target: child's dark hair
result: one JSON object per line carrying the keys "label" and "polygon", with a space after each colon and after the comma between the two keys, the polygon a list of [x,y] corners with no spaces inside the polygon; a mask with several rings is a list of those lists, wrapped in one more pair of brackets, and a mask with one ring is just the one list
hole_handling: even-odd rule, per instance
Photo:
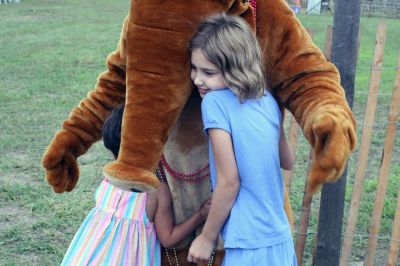
{"label": "child's dark hair", "polygon": [[112,110],[112,111],[108,117],[106,119],[103,125],[102,132],[103,142],[105,147],[111,151],[115,157],[116,158],[118,157],[121,140],[121,130],[122,120],[124,109],[124,105],[121,105]]}

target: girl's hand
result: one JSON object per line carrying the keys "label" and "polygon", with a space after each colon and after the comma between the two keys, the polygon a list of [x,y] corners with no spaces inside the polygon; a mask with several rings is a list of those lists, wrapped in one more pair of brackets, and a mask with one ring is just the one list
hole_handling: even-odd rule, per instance
{"label": "girl's hand", "polygon": [[210,198],[203,202],[199,210],[200,218],[201,216],[202,221],[205,221],[207,218],[209,211],[211,203],[211,196]]}
{"label": "girl's hand", "polygon": [[214,246],[214,242],[209,240],[201,234],[192,242],[188,255],[188,260],[189,262],[198,263],[206,263],[209,259],[211,257]]}

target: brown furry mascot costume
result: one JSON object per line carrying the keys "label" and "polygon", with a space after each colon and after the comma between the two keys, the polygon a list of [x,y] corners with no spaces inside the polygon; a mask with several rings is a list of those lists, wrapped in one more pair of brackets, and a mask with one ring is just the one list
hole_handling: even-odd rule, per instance
{"label": "brown furry mascot costume", "polygon": [[[91,91],[70,114],[63,124],[63,129],[57,133],[44,154],[42,163],[46,171],[47,180],[55,192],[71,191],[78,181],[79,171],[76,158],[85,153],[92,144],[100,139],[103,121],[113,107],[125,101],[120,153],[117,160],[104,167],[104,173],[112,184],[122,187],[150,191],[157,188],[159,182],[154,173],[159,162],[169,135],[172,134],[164,152],[166,158],[174,168],[183,171],[195,171],[205,164],[207,156],[205,141],[201,136],[201,119],[191,119],[192,115],[200,110],[199,100],[192,105],[192,86],[189,74],[188,42],[196,30],[199,22],[208,15],[218,12],[225,12],[242,16],[255,30],[265,54],[266,75],[268,84],[280,104],[294,114],[304,133],[313,148],[314,156],[308,178],[308,191],[315,192],[323,182],[335,181],[344,169],[348,156],[355,146],[356,140],[354,118],[346,100],[337,69],[325,59],[322,53],[314,44],[284,0],[257,0],[255,9],[246,0],[178,0],[172,1],[150,0],[131,0],[130,12],[125,20],[117,50],[107,57],[108,70],[100,75],[95,89]],[[204,162],[194,157],[200,149]],[[196,135],[188,135],[195,129],[200,132]],[[172,194],[181,192],[172,190]]]}

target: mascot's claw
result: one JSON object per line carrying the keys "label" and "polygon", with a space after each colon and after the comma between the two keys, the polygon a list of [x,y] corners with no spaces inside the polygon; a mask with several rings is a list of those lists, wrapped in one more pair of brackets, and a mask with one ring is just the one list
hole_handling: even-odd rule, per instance
{"label": "mascot's claw", "polygon": [[77,164],[77,154],[79,154],[79,150],[78,150],[80,139],[67,131],[63,130],[63,131],[58,132],[44,154],[42,160],[42,164],[45,169],[45,175],[48,182],[53,188],[54,192],[61,193],[67,191],[71,191],[75,186],[78,180],[79,174],[79,168]]}
{"label": "mascot's claw", "polygon": [[352,117],[349,119],[342,113],[338,112],[332,113],[328,112],[320,115],[317,115],[311,126],[311,143],[314,148],[312,156],[311,166],[308,177],[307,192],[314,193],[319,190],[321,185],[325,182],[335,182],[343,172],[350,153],[355,148],[356,142],[355,123]]}

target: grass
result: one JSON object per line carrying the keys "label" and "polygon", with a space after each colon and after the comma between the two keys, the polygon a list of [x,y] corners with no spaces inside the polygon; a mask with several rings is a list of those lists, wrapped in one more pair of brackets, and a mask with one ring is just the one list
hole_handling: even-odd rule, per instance
{"label": "grass", "polygon": [[69,112],[95,83],[97,75],[105,69],[105,59],[107,54],[115,49],[124,17],[129,9],[129,1],[24,1],[19,4],[0,5],[0,20],[3,25],[0,30],[0,61],[2,65],[0,76],[0,122],[0,148],[4,155],[0,157],[0,247],[0,265],[59,265],[73,235],[92,206],[94,191],[100,182],[102,166],[111,159],[98,142],[90,152],[79,160],[81,168],[81,178],[77,187],[73,192],[59,195],[52,192],[50,187],[43,181],[44,173],[40,165],[41,157],[47,145]]}
{"label": "grass", "polygon": [[[50,0],[27,0],[17,4],[0,5],[0,60],[1,64],[0,79],[0,149],[3,154],[0,158],[0,259],[0,265],[55,265],[60,263],[71,239],[92,206],[94,192],[101,180],[101,168],[112,158],[98,142],[79,161],[81,176],[76,188],[71,193],[57,194],[43,181],[44,172],[40,165],[41,155],[71,109],[93,88],[98,74],[105,70],[105,57],[116,48],[123,19],[129,9],[129,1],[116,0],[112,1],[100,0],[87,1],[67,0],[62,1]],[[376,122],[372,143],[357,232],[361,236],[354,241],[353,260],[362,260],[364,253],[377,182],[377,177],[383,145],[389,100],[393,84],[396,61],[399,50],[396,37],[400,35],[400,20],[385,19],[388,34],[385,48],[384,67],[391,68],[383,70]],[[361,41],[356,81],[356,91],[354,111],[361,129],[368,87],[369,77],[376,27],[378,18],[361,18]],[[400,179],[400,145],[397,137],[392,164],[380,235],[390,236]],[[291,198],[295,215],[299,219],[309,147],[301,136],[298,149]],[[332,16],[299,16],[305,27],[314,29],[316,43],[323,49],[326,25],[332,23]],[[313,201],[306,255],[306,264],[310,261],[313,237],[316,231],[319,203],[318,194]],[[346,196],[346,216],[357,162],[357,152],[350,157]],[[385,256],[384,240],[378,242]]]}

